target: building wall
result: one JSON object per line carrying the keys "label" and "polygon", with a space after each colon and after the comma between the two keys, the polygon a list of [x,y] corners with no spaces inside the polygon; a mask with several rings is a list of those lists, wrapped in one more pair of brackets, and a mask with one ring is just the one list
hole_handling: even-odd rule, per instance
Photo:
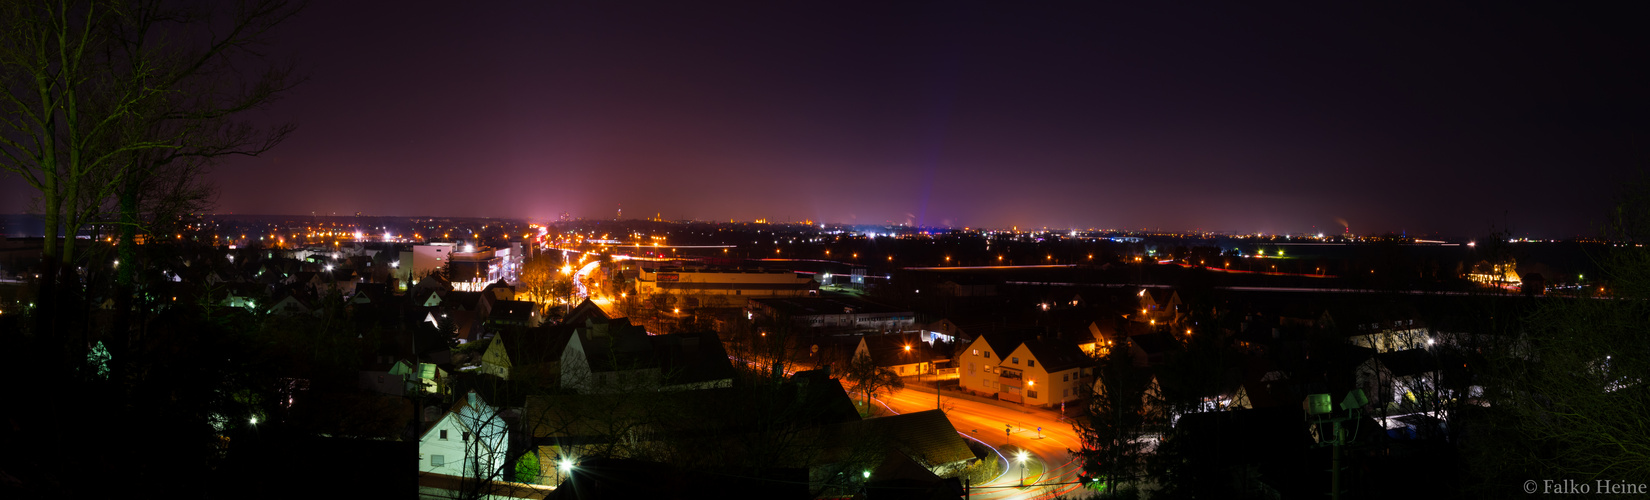
{"label": "building wall", "polygon": [[1381,353],[1424,348],[1428,346],[1427,341],[1432,338],[1427,328],[1392,328],[1355,336],[1349,337],[1349,343],[1359,346],[1373,349]]}
{"label": "building wall", "polygon": [[1053,372],[1049,372],[1043,362],[1034,358],[1023,343],[1002,360],[1001,368],[1020,371],[1022,375],[1024,402],[1029,405],[1050,406],[1079,399],[1082,392],[1080,388],[1084,381],[1081,367],[1077,367]]}
{"label": "building wall", "polygon": [[[800,277],[790,272],[710,272],[655,270],[642,268],[635,284],[638,295],[645,299],[666,298],[666,307],[694,307],[685,300],[692,297],[698,301],[697,307],[740,307],[750,298],[791,297],[806,297],[815,291],[806,286],[812,278]],[[715,288],[674,288],[660,283],[688,283],[721,285]],[[776,284],[795,288],[773,288]]]}
{"label": "building wall", "polygon": [[405,258],[400,263],[401,269],[409,269],[408,282],[415,283],[431,272],[438,270],[446,266],[455,247],[452,243],[431,243],[423,245],[416,245],[412,247],[410,264]]}
{"label": "building wall", "polygon": [[490,374],[508,380],[511,363],[507,356],[502,337],[495,336],[488,348],[483,355],[480,371],[485,374]]}
{"label": "building wall", "polygon": [[[478,462],[483,470],[481,474],[485,476],[499,475],[505,462],[507,431],[502,420],[489,407],[479,413],[467,408],[464,417],[455,412],[449,412],[419,440],[419,471],[448,475],[476,477],[478,471],[473,468],[472,460],[466,458],[468,452],[479,453]],[[484,415],[487,421],[481,422],[470,422],[473,427],[488,429],[482,434],[471,434],[467,439],[483,441],[479,443],[469,443],[465,437],[466,428],[460,420],[464,418],[481,418],[476,415]],[[444,463],[438,466],[433,460],[439,455]],[[446,431],[446,438],[442,440],[442,431]]]}
{"label": "building wall", "polygon": [[998,394],[998,377],[996,368],[1001,360],[999,353],[991,352],[991,346],[981,337],[976,339],[962,354],[959,365],[959,385],[963,389],[990,396]]}

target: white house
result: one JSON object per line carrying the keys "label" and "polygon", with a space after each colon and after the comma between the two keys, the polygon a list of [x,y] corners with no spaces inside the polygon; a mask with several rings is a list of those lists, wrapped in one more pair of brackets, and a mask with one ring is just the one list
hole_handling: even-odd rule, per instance
{"label": "white house", "polygon": [[438,421],[424,433],[419,442],[419,471],[448,475],[492,479],[503,478],[501,470],[506,460],[508,428],[495,409],[483,401],[472,391],[456,404]]}

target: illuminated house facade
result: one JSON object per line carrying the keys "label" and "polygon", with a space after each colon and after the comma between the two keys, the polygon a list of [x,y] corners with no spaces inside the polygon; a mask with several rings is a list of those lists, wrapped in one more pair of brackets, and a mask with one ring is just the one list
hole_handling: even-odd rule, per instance
{"label": "illuminated house facade", "polygon": [[495,477],[506,462],[508,428],[495,409],[471,391],[450,409],[445,415],[424,433],[419,442],[419,471],[454,476],[477,477]]}
{"label": "illuminated house facade", "polygon": [[451,243],[441,242],[416,245],[412,246],[410,251],[400,252],[401,257],[396,265],[397,278],[403,283],[416,283],[432,273],[441,270],[446,266],[455,250],[455,244]]}
{"label": "illuminated house facade", "polygon": [[960,359],[959,384],[962,389],[978,394],[996,397],[1000,400],[1021,403],[1031,406],[1053,406],[1080,399],[1083,387],[1093,382],[1093,361],[1075,345],[1054,339],[1036,339],[1018,340],[1006,334],[991,333],[980,336],[965,350]]}
{"label": "illuminated house facade", "polygon": [[1505,263],[1498,264],[1480,260],[1466,276],[1471,280],[1478,283],[1493,286],[1516,286],[1522,283],[1519,275],[1516,271],[1516,261],[1509,257]]}

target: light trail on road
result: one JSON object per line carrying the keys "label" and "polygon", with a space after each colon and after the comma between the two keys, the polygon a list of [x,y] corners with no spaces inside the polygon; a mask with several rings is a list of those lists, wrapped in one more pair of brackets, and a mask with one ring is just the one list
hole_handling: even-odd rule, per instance
{"label": "light trail on road", "polygon": [[[1080,447],[1080,440],[1071,425],[1043,411],[1014,409],[962,398],[946,398],[942,395],[948,418],[963,436],[988,446],[1008,464],[1003,473],[986,484],[973,486],[978,489],[969,498],[990,500],[1047,498],[1070,492],[1078,488],[1080,461],[1067,450]],[[936,404],[934,394],[905,389],[875,399],[892,413],[903,413],[933,409]],[[1027,478],[1033,486],[1020,489],[1018,475],[1013,473],[1019,465],[1002,453],[1000,447],[1012,444],[1026,450],[1044,465],[1045,471],[1040,478]],[[1004,424],[1010,428],[999,442],[995,429],[1003,429]]]}

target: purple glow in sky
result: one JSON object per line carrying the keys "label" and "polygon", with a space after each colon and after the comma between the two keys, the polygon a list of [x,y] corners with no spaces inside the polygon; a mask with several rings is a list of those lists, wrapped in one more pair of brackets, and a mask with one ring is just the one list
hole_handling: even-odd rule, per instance
{"label": "purple glow in sky", "polygon": [[[1005,227],[1213,229],[1247,232],[1338,232],[1341,218],[1357,232],[1480,234],[1507,221],[1518,235],[1591,235],[1619,181],[1646,163],[1650,45],[1631,12],[1611,5],[1447,7],[1433,5],[1135,6],[1130,2],[1013,3],[799,2],[314,2],[271,52],[297,58],[311,79],[258,119],[299,123],[298,133],[264,158],[229,161],[216,169],[220,212],[528,217],[610,217],[621,203],[627,217],[787,220]],[[8,201],[0,210],[20,211],[28,191],[7,178]]]}

